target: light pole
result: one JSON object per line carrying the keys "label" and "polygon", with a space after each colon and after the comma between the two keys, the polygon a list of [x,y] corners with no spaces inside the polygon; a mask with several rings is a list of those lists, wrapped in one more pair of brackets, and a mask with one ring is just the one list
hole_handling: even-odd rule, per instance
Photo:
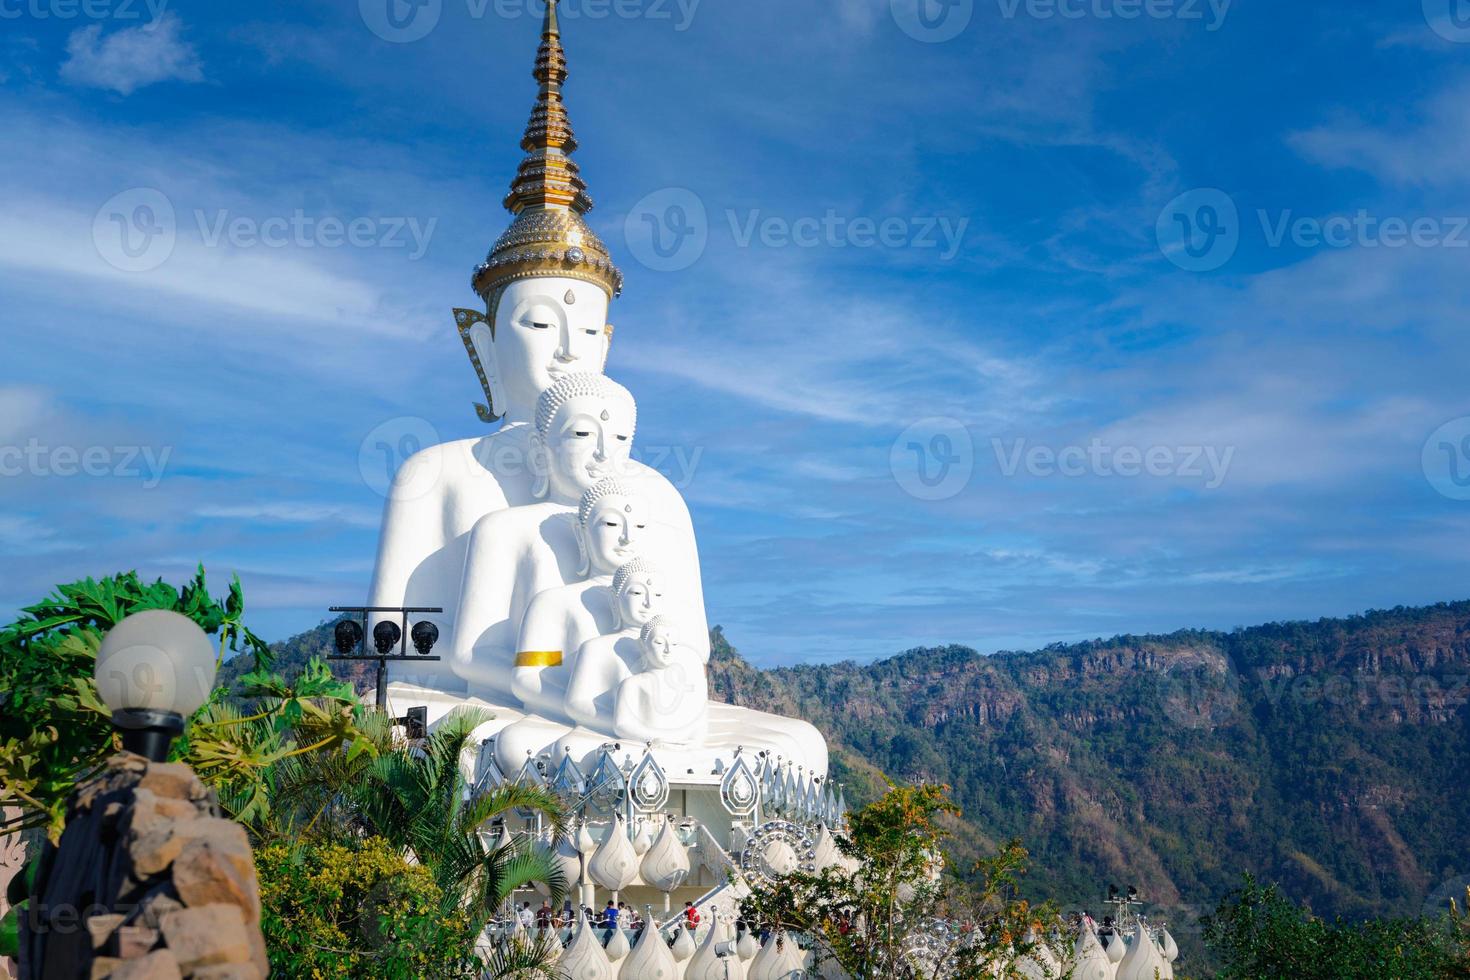
{"label": "light pole", "polygon": [[218,662],[213,642],[193,620],[168,610],[149,610],[129,616],[115,625],[104,637],[96,659],[95,678],[100,698],[112,711],[112,723],[121,731],[124,748],[159,763],[166,760],[172,740],[184,731],[185,719],[204,704],[213,688]]}

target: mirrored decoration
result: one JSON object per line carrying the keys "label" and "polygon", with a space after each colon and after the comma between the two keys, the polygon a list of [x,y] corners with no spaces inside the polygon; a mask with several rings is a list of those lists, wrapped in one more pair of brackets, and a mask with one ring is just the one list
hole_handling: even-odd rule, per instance
{"label": "mirrored decoration", "polygon": [[655,759],[651,751],[647,751],[629,779],[629,795],[634,808],[642,812],[655,812],[662,809],[668,803],[670,792],[670,784],[664,772]]}
{"label": "mirrored decoration", "polygon": [[789,763],[785,770],[782,789],[783,812],[788,816],[796,817],[799,813],[800,805],[800,791],[795,772]]}
{"label": "mirrored decoration", "polygon": [[743,757],[737,754],[734,762],[726,771],[720,785],[720,799],[725,810],[732,816],[738,818],[749,818],[754,814],[759,802],[759,785],[756,777]]}
{"label": "mirrored decoration", "polygon": [[497,788],[505,783],[506,779],[495,760],[495,742],[493,738],[484,740],[481,744],[476,766],[476,788],[480,791]]}
{"label": "mirrored decoration", "polygon": [[615,814],[621,812],[625,801],[627,782],[610,749],[605,747],[600,754],[597,763],[588,779],[587,799],[589,807],[596,812],[604,814]]}
{"label": "mirrored decoration", "polygon": [[936,977],[951,975],[953,971],[957,937],[954,928],[942,919],[930,918],[917,921],[912,924],[902,943],[903,956],[915,976]]}
{"label": "mirrored decoration", "polygon": [[768,757],[766,766],[764,792],[763,794],[765,807],[768,813],[779,814],[784,812],[785,802],[784,783],[782,778],[779,759],[773,762]]}
{"label": "mirrored decoration", "polygon": [[567,749],[561,762],[552,780],[551,788],[561,796],[570,798],[575,806],[580,806],[587,791],[587,778],[572,757],[570,749]]}
{"label": "mirrored decoration", "polygon": [[[516,784],[521,786],[541,789],[548,788],[542,762],[534,757],[528,749],[526,760],[518,771],[515,780]],[[536,810],[529,808],[516,808],[515,813],[525,820],[536,819]]]}
{"label": "mirrored decoration", "polygon": [[816,870],[815,859],[816,841],[808,828],[788,820],[773,820],[759,826],[750,836],[740,854],[739,862],[742,872],[748,877],[767,884],[774,884],[791,873],[798,871],[812,872]]}

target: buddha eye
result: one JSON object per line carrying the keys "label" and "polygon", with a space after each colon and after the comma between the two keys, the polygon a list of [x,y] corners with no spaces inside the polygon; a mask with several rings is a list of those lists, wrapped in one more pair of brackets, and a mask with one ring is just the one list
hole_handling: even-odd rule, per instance
{"label": "buddha eye", "polygon": [[606,527],[617,527],[618,523],[612,520],[604,521]]}
{"label": "buddha eye", "polygon": [[574,436],[578,438],[587,438],[591,436],[590,431],[583,431],[579,430],[574,432]]}
{"label": "buddha eye", "polygon": [[541,330],[549,330],[552,326],[548,323],[540,322],[536,322],[532,321],[531,325],[534,329]]}
{"label": "buddha eye", "polygon": [[628,441],[629,437],[626,435],[621,435],[621,434],[616,437],[618,441],[623,442]]}
{"label": "buddha eye", "polygon": [[588,329],[584,332],[590,336],[595,336],[599,332],[594,329]]}
{"label": "buddha eye", "polygon": [[646,529],[646,524],[642,523],[639,523],[634,526],[640,530]]}

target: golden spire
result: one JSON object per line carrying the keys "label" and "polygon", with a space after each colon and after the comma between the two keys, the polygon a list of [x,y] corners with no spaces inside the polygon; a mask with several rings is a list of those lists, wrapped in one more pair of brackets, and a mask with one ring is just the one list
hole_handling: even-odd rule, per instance
{"label": "golden spire", "polygon": [[606,248],[580,217],[594,206],[575,164],[569,156],[578,147],[561,94],[568,74],[556,9],[557,0],[548,0],[533,77],[539,84],[538,96],[520,146],[526,153],[503,204],[516,218],[474,274],[473,289],[489,302],[493,291],[511,281],[536,276],[563,276],[597,283],[613,297],[621,292],[622,279]]}
{"label": "golden spire", "polygon": [[555,0],[549,0],[543,24],[542,39],[533,75],[541,87],[520,147],[527,153],[503,205],[515,215],[529,208],[569,207],[581,214],[590,210],[593,202],[586,194],[586,185],[578,175],[578,166],[568,158],[577,146],[562,96],[562,87],[567,77],[567,62],[561,43]]}

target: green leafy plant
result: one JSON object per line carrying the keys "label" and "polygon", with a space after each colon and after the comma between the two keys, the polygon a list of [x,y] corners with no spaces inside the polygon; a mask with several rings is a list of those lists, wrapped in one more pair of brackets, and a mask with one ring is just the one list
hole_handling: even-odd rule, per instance
{"label": "green leafy plant", "polygon": [[43,601],[22,610],[21,618],[0,630],[0,807],[15,807],[21,815],[3,827],[6,833],[44,825],[53,839],[60,838],[66,798],[78,781],[97,771],[105,758],[119,746],[105,705],[99,700],[93,680],[96,655],[104,633],[127,615],[150,609],[168,609],[189,617],[220,641],[221,658],[226,650],[249,652],[259,670],[270,666],[270,651],[263,641],[243,625],[244,599],[237,577],[222,600],[210,595],[202,566],[181,589],[161,581],[146,583],[133,572],[63,585]]}
{"label": "green leafy plant", "polygon": [[324,662],[314,659],[292,681],[260,669],[242,677],[237,697],[227,699],[220,688],[192,722],[186,735],[175,747],[175,757],[189,764],[217,793],[223,807],[259,839],[294,834],[299,814],[284,790],[311,758],[321,767],[339,766],[352,773],[357,762],[375,757],[388,744],[389,725],[366,710],[349,683],[335,680]]}
{"label": "green leafy plant", "polygon": [[480,975],[473,955],[476,935],[463,912],[446,903],[428,868],[408,861],[400,850],[382,838],[370,837],[352,843],[316,840],[268,845],[257,850],[256,863],[261,887],[262,925],[274,974],[296,978],[334,978],[475,977]]}
{"label": "green leafy plant", "polygon": [[365,832],[386,838],[396,846],[411,851],[431,872],[440,889],[468,912],[478,927],[482,927],[515,890],[536,882],[548,885],[554,905],[562,899],[568,884],[550,852],[516,841],[491,846],[481,835],[490,824],[514,811],[538,812],[554,834],[565,833],[564,808],[555,794],[543,789],[514,784],[472,792],[460,764],[476,728],[492,718],[487,712],[461,708],[448,714],[426,740],[382,755],[367,766],[363,778],[350,785],[352,821]]}
{"label": "green leafy plant", "polygon": [[[852,867],[837,865],[817,873],[797,872],[753,891],[740,905],[744,919],[807,937],[815,946],[818,963],[833,962],[852,977],[1019,977],[1017,961],[1034,951],[1040,936],[1056,933],[1060,918],[1050,906],[1034,906],[1016,896],[1016,885],[1025,868],[1026,851],[1015,841],[994,858],[976,864],[974,881],[963,881],[944,875],[943,848],[949,835],[942,822],[960,814],[941,785],[892,786],[885,795],[850,816],[848,831],[836,839]],[[915,953],[919,941],[942,921],[963,932],[950,935],[946,954],[933,961]]]}
{"label": "green leafy plant", "polygon": [[1204,920],[1206,944],[1223,965],[1217,975],[1224,980],[1274,980],[1281,977],[1316,980],[1364,977],[1392,977],[1396,980],[1451,980],[1470,977],[1470,926],[1456,908],[1442,918],[1373,919],[1359,922],[1324,921],[1288,899],[1276,885],[1264,886],[1247,874],[1240,888],[1220,904],[1215,913]]}

